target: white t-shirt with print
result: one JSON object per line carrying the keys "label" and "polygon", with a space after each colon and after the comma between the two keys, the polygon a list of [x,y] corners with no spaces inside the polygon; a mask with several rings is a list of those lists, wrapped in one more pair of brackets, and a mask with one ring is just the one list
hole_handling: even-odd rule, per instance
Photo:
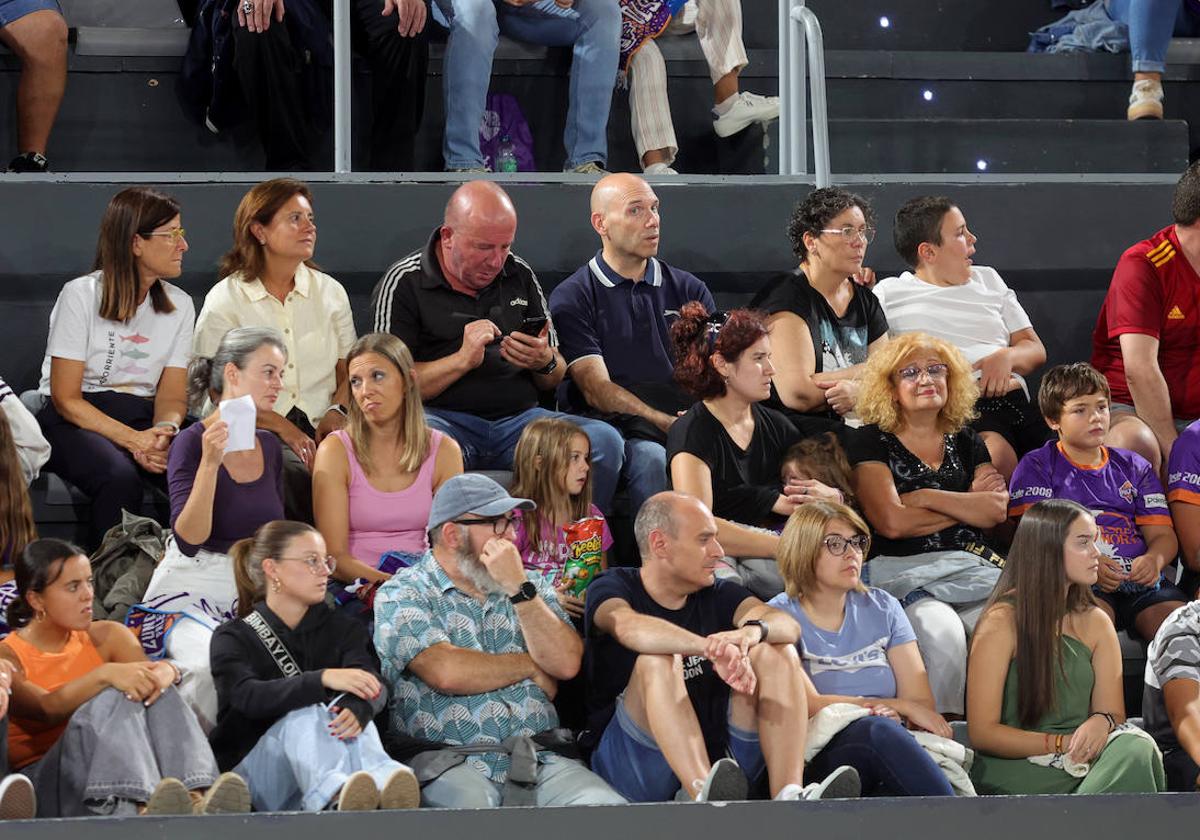
{"label": "white t-shirt with print", "polygon": [[115,391],[145,397],[155,396],[163,368],[169,367],[186,368],[189,362],[194,321],[194,307],[190,297],[181,288],[159,280],[175,308],[171,313],[156,313],[149,294],[128,322],[101,319],[99,313],[102,290],[100,271],[69,281],[63,288],[50,315],[49,335],[39,391],[50,396],[50,369],[52,357],[84,362],[82,392]]}

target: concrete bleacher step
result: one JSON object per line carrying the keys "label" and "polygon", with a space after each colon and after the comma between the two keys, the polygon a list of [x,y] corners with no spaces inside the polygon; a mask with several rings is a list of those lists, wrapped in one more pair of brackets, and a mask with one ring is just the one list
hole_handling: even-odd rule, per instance
{"label": "concrete bleacher step", "polygon": [[1154,121],[1031,119],[942,119],[837,119],[830,122],[831,167],[835,173],[956,173],[981,171],[1015,173],[1178,173],[1188,163],[1188,125],[1180,121]]}

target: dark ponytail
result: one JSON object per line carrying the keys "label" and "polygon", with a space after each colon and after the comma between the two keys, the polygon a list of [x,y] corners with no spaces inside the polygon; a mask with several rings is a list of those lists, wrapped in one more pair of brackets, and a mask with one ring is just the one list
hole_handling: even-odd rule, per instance
{"label": "dark ponytail", "polygon": [[34,611],[26,596],[31,592],[41,592],[58,578],[61,573],[64,561],[75,556],[86,556],[82,549],[68,542],[52,538],[41,538],[28,543],[15,559],[14,570],[18,597],[8,605],[5,619],[12,630],[27,626],[34,619]]}

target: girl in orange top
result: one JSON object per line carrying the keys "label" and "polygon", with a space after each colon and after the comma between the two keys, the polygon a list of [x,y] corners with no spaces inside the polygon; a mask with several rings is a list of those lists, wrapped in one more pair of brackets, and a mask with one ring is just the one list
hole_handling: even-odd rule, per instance
{"label": "girl in orange top", "polygon": [[173,687],[180,675],[170,662],[148,662],[131,631],[116,622],[92,620],[93,585],[90,562],[80,549],[56,539],[39,539],[26,546],[14,565],[19,598],[10,605],[7,618],[14,631],[0,643],[0,658],[13,672],[8,756],[11,764],[31,779],[38,795],[38,816],[74,816],[99,814],[248,812],[250,796],[242,779],[230,773],[219,777],[212,754],[195,718]]}

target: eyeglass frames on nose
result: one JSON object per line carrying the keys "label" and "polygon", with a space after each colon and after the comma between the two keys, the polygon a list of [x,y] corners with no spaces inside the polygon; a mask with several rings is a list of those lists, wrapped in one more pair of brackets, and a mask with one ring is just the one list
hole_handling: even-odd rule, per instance
{"label": "eyeglass frames on nose", "polygon": [[897,376],[902,380],[908,382],[916,382],[922,374],[927,374],[930,379],[936,381],[944,380],[948,374],[948,366],[943,363],[936,363],[924,368],[917,366],[909,366],[902,369],[897,372]]}
{"label": "eyeglass frames on nose", "polygon": [[173,243],[177,243],[186,238],[186,231],[182,226],[168,231],[158,231],[139,234],[144,238],[157,237],[170,237]]}
{"label": "eyeglass frames on nose", "polygon": [[856,242],[861,238],[866,244],[870,244],[873,240],[876,233],[876,229],[871,227],[866,227],[861,229],[850,226],[846,226],[836,229],[821,229],[819,233],[839,234],[848,242],[852,244]]}
{"label": "eyeglass frames on nose", "polygon": [[330,555],[321,556],[313,554],[301,557],[280,558],[286,560],[292,560],[303,563],[308,566],[310,572],[316,576],[332,574],[337,565],[336,558]]}
{"label": "eyeglass frames on nose", "polygon": [[490,524],[494,536],[502,536],[513,525],[514,517],[507,515],[472,519],[461,519],[451,520],[452,523],[463,525],[475,525]]}
{"label": "eyeglass frames on nose", "polygon": [[823,544],[833,556],[843,556],[849,546],[853,546],[860,555],[864,552],[869,542],[869,537],[862,534],[856,535],[850,538],[846,538],[835,534],[827,536],[823,539]]}

